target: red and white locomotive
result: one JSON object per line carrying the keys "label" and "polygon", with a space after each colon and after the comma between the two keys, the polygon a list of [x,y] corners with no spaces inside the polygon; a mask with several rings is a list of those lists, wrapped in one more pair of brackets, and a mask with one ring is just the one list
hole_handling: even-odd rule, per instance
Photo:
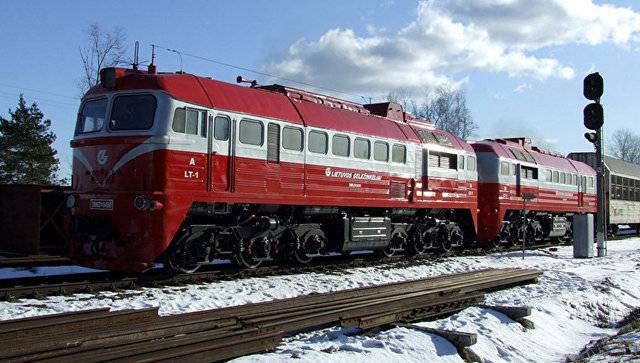
{"label": "red and white locomotive", "polygon": [[[244,267],[255,267],[264,261],[286,259],[307,264],[313,257],[335,252],[373,250],[385,255],[400,253],[422,254],[431,249],[447,250],[475,242],[499,241],[511,231],[523,202],[517,196],[527,189],[545,197],[527,209],[537,211],[529,216],[536,238],[558,235],[560,226],[574,212],[594,212],[594,189],[568,183],[553,183],[554,172],[592,177],[593,171],[584,164],[531,149],[532,160],[518,160],[498,152],[500,141],[487,141],[471,144],[410,115],[397,103],[360,104],[278,85],[244,87],[183,73],[160,73],[108,67],[101,72],[101,84],[90,90],[82,100],[74,139],[73,194],[69,196],[72,259],[82,265],[112,270],[143,271],[161,259],[173,270],[187,272],[215,259],[231,259]],[[500,175],[503,160],[514,164],[516,178]],[[551,184],[537,178],[548,170],[553,174]],[[542,223],[544,218],[551,218],[551,229]],[[539,168],[530,181],[528,172]],[[525,150],[523,144],[511,149]]]}

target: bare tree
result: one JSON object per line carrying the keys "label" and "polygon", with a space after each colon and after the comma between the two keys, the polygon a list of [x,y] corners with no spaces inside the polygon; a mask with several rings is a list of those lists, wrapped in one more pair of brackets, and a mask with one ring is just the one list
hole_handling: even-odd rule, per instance
{"label": "bare tree", "polygon": [[640,136],[631,130],[624,128],[617,130],[613,133],[609,143],[609,151],[613,156],[626,161],[638,164],[640,164]]}
{"label": "bare tree", "polygon": [[125,61],[125,55],[127,48],[125,44],[126,36],[124,29],[120,27],[116,27],[110,31],[106,31],[99,26],[96,22],[88,26],[86,30],[87,44],[79,49],[82,65],[83,74],[77,83],[81,92],[84,93],[99,82],[99,72],[101,68],[106,67],[114,66]]}
{"label": "bare tree", "polygon": [[473,135],[477,129],[477,125],[472,118],[466,102],[466,95],[463,90],[455,89],[445,86],[441,86],[434,90],[430,89],[426,91],[422,102],[418,102],[410,97],[410,92],[402,89],[392,92],[387,95],[388,100],[402,104],[406,110],[412,113],[416,116],[432,121],[440,129],[448,131],[463,139],[467,139]]}

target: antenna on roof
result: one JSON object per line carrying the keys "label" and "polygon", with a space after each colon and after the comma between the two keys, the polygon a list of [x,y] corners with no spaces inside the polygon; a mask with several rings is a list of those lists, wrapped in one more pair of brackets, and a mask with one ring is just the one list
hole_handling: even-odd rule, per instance
{"label": "antenna on roof", "polygon": [[243,76],[239,76],[241,75],[237,76],[236,81],[238,84],[243,83],[250,83],[250,87],[252,88],[256,87],[257,83],[257,81],[255,80],[247,80],[242,77]]}
{"label": "antenna on roof", "polygon": [[135,41],[134,46],[134,57],[132,65],[133,70],[138,70],[139,61],[138,60],[139,46],[139,42],[137,41]]}
{"label": "antenna on roof", "polygon": [[155,47],[157,47],[153,44],[151,44],[152,50],[151,62],[150,63],[148,67],[148,73],[150,74],[154,74],[156,73],[155,56]]}

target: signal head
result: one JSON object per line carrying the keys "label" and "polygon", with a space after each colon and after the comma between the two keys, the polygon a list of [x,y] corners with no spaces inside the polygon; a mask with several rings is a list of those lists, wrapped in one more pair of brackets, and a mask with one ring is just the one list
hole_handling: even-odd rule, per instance
{"label": "signal head", "polygon": [[602,76],[600,76],[598,72],[590,74],[585,77],[583,83],[583,93],[584,97],[590,100],[594,101],[599,100],[603,93],[603,80]]}
{"label": "signal head", "polygon": [[587,140],[588,141],[592,143],[596,143],[598,141],[598,137],[596,132],[586,132],[584,135],[584,136]]}
{"label": "signal head", "polygon": [[604,122],[603,109],[602,105],[598,103],[591,103],[586,106],[585,107],[583,112],[584,116],[584,123],[585,127],[591,130],[596,130],[602,127]]}

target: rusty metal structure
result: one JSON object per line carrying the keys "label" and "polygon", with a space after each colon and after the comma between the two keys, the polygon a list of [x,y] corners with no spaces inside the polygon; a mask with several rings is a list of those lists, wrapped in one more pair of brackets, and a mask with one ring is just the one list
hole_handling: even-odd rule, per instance
{"label": "rusty metal structure", "polygon": [[519,284],[535,282],[542,272],[537,270],[525,269],[487,269],[450,275],[326,293],[305,295],[298,297],[170,316],[158,316],[158,308],[116,311],[101,309],[0,322],[0,343],[4,348],[0,353],[0,360],[27,362],[32,361],[96,362],[109,361],[163,361],[176,360],[195,362],[219,361],[276,348],[284,336],[325,326],[336,325],[366,329],[395,323],[427,319],[452,313],[482,302],[484,291],[502,289]]}
{"label": "rusty metal structure", "polygon": [[66,254],[68,242],[68,236],[64,225],[66,196],[64,192],[70,189],[64,186],[18,185],[0,185],[0,255],[9,256],[48,255],[62,255]]}

